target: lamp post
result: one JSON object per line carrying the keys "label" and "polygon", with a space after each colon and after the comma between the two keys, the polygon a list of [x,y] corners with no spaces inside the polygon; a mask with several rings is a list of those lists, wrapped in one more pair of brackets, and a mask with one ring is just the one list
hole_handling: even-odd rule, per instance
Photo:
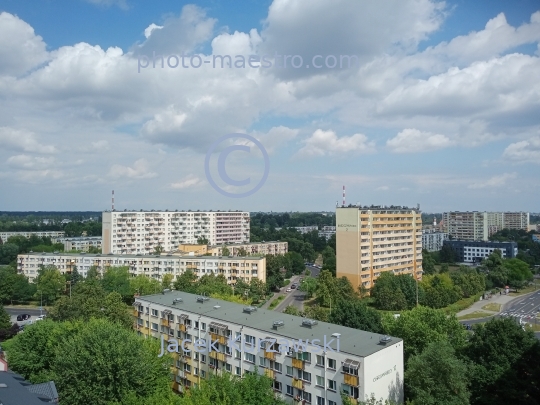
{"label": "lamp post", "polygon": [[41,301],[40,308],[40,316],[42,316],[43,307],[42,302],[42,292],[40,289],[40,297],[41,295],[40,303]]}

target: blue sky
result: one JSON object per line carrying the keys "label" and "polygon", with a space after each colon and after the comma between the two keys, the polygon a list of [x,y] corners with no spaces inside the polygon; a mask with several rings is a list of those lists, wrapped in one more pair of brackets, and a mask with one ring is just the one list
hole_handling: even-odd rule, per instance
{"label": "blue sky", "polygon": [[[444,2],[435,0],[296,0],[201,1],[197,2],[113,0],[0,0],[0,208],[4,210],[97,210],[110,208],[110,190],[115,189],[117,209],[234,209],[272,211],[333,210],[345,184],[349,203],[421,206],[424,211],[465,210],[516,210],[539,211],[540,117],[540,5],[535,0],[460,0]],[[258,138],[270,155],[269,178],[261,189],[247,198],[227,198],[212,188],[206,178],[204,164],[206,151],[217,138],[229,133],[245,133]],[[152,54],[200,56],[203,61],[219,54],[242,55],[297,54],[309,65],[313,55],[358,55],[359,65],[348,69],[194,69],[144,69],[137,74],[138,59]],[[226,161],[226,169],[232,179],[252,178],[251,186],[233,187],[218,179],[217,183],[229,192],[245,192],[261,178],[264,169],[262,157],[251,144],[253,153],[233,152]],[[219,178],[216,153],[211,158],[212,176]]]}

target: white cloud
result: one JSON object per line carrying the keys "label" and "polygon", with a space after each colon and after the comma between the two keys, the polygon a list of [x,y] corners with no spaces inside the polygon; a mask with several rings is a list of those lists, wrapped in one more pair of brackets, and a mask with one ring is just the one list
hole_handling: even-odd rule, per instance
{"label": "white cloud", "polygon": [[473,183],[468,186],[469,189],[498,188],[499,188],[507,185],[510,180],[517,178],[517,173],[504,173],[504,174],[491,177],[487,180]]}
{"label": "white cloud", "polygon": [[198,185],[202,183],[200,179],[194,175],[193,176],[192,174],[187,176],[183,179],[178,182],[173,183],[169,186],[174,189],[184,189]]}
{"label": "white cloud", "polygon": [[38,157],[26,155],[15,155],[17,156],[12,156],[5,162],[10,166],[16,169],[42,169],[47,168],[54,164],[55,160],[53,157]]}
{"label": "white cloud", "polygon": [[3,147],[14,150],[18,150],[26,152],[44,153],[46,154],[55,153],[56,151],[55,147],[51,145],[43,145],[37,141],[35,134],[27,131],[6,127],[0,127],[0,143]]}
{"label": "white cloud", "polygon": [[46,50],[46,45],[43,41],[42,37],[35,35],[34,29],[30,25],[13,15],[5,12],[0,12],[0,75],[20,75],[48,60],[48,54]]}
{"label": "white cloud", "polygon": [[520,163],[531,163],[540,164],[540,136],[536,136],[526,140],[510,144],[503,152],[503,158],[512,161]]}
{"label": "white cloud", "polygon": [[116,164],[112,166],[109,172],[109,176],[115,178],[121,178],[123,177],[133,179],[146,179],[156,177],[158,173],[151,172],[148,163],[146,159],[142,158],[134,162],[133,167],[118,165],[120,164]]}
{"label": "white cloud", "polygon": [[270,129],[266,134],[262,134],[257,132],[251,134],[256,138],[263,144],[266,150],[269,154],[275,152],[277,148],[296,138],[300,131],[298,129],[294,129],[283,126],[278,126]]}
{"label": "white cloud", "polygon": [[440,134],[435,134],[428,132],[424,132],[417,129],[409,128],[410,129],[405,129],[397,134],[397,136],[387,141],[387,146],[395,153],[412,153],[432,151],[448,147],[453,145],[453,143],[447,136]]}
{"label": "white cloud", "polygon": [[352,152],[361,153],[371,153],[375,151],[375,143],[368,141],[367,135],[361,134],[355,134],[351,136],[338,138],[337,134],[333,130],[325,131],[321,129],[317,129],[312,135],[311,137],[304,141],[303,141],[306,145],[299,150],[298,155],[303,156],[320,156],[340,154],[344,154]]}
{"label": "white cloud", "polygon": [[162,26],[157,25],[153,23],[145,29],[144,34],[147,39],[148,39],[153,31],[157,29],[161,29],[164,27]]}

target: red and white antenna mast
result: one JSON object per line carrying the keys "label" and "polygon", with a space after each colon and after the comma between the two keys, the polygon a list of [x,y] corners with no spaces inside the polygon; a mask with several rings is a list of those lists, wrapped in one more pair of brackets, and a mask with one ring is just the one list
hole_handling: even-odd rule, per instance
{"label": "red and white antenna mast", "polygon": [[346,203],[345,185],[343,185],[343,207],[345,207]]}
{"label": "red and white antenna mast", "polygon": [[112,190],[112,211],[114,211],[114,190]]}

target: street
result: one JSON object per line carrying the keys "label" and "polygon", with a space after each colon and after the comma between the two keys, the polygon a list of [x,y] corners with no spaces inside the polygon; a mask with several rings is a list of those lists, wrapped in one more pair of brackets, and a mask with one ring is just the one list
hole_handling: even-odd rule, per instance
{"label": "street", "polygon": [[4,307],[6,311],[10,316],[12,323],[17,323],[20,325],[28,323],[28,321],[17,322],[17,316],[23,314],[27,314],[31,315],[30,321],[34,321],[40,314],[46,315],[48,311],[44,310],[41,313],[39,309],[34,308],[30,309],[15,307],[8,307]]}

